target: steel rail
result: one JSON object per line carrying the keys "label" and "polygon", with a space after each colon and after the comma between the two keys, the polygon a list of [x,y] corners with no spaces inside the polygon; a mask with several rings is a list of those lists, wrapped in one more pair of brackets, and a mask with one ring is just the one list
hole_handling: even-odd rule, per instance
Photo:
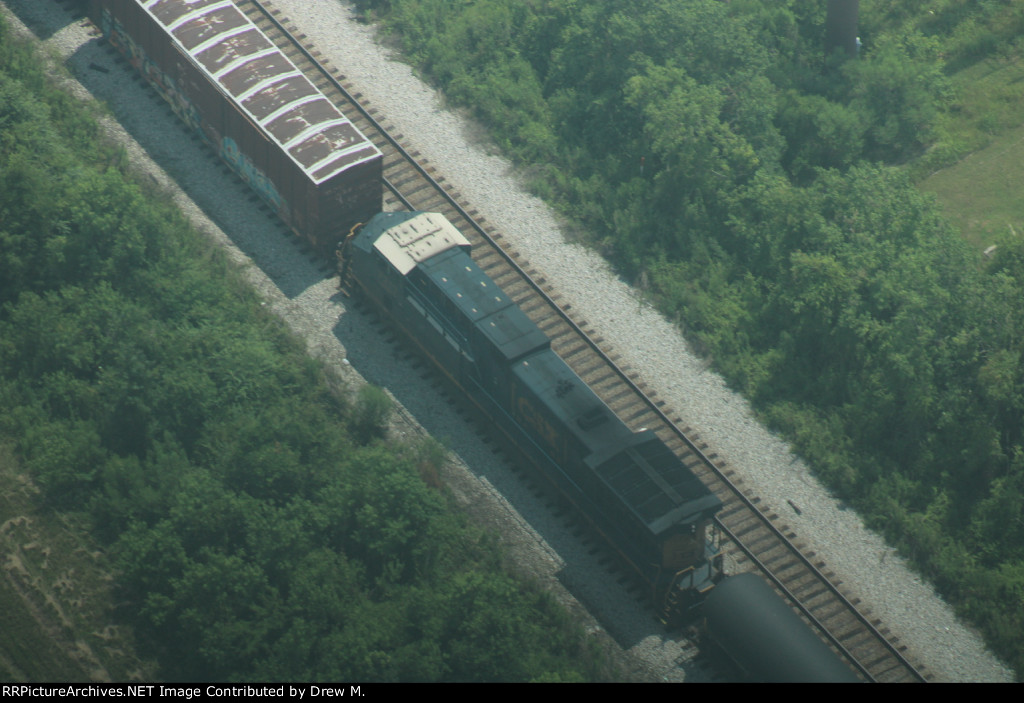
{"label": "steel rail", "polygon": [[828,589],[831,593],[887,650],[891,655],[919,681],[928,681],[902,654],[856,607],[772,522],[725,474],[723,470],[697,446],[641,388],[599,346],[544,290],[515,260],[456,200],[370,113],[320,62],[274,15],[261,0],[243,0],[257,7],[272,24],[276,27],[334,88],[338,90],[400,155],[404,158],[467,223],[470,227],[494,249],[521,277],[601,359],[687,447],[769,530],[776,539],[801,561],[803,566]]}

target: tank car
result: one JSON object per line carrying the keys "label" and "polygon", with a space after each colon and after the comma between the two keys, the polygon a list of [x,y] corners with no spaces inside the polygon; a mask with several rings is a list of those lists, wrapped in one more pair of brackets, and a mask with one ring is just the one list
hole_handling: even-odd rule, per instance
{"label": "tank car", "polygon": [[527,316],[471,259],[469,242],[441,215],[421,212],[379,213],[346,242],[340,253],[343,280],[361,290],[484,413],[579,510],[650,587],[656,605],[665,620],[686,616],[722,576],[721,558],[708,538],[708,525],[722,502],[650,430],[631,431],[551,349],[550,340]]}
{"label": "tank car", "polygon": [[251,186],[272,211],[323,255],[329,257],[352,224],[369,219],[382,208],[382,154],[230,0],[90,0],[90,14],[106,40],[120,51],[166,101],[191,130],[213,148],[236,173]]}
{"label": "tank car", "polygon": [[750,680],[770,682],[859,682],[852,670],[819,638],[812,631],[763,579],[750,572],[725,579],[704,602],[707,634],[741,669]]}

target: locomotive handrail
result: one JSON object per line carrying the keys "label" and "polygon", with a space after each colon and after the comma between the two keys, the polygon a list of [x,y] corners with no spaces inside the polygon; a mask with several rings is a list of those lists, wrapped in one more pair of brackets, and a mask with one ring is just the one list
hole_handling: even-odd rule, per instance
{"label": "locomotive handrail", "polygon": [[[902,654],[839,590],[767,517],[725,474],[639,387],[571,318],[515,260],[419,163],[359,102],[265,6],[261,0],[247,0],[260,9],[276,28],[281,31],[326,79],[353,104],[363,117],[368,120],[389,143],[430,183],[449,205],[519,273],[524,281],[538,293],[562,319],[610,368],[671,430],[733,493],[749,510],[761,518],[763,523],[779,541],[788,546],[790,550],[807,569],[823,582],[827,589],[851,611],[859,622],[873,634],[901,664],[921,682],[928,680]],[[798,599],[780,583],[779,586],[790,600],[799,604]],[[715,522],[739,545],[735,538],[716,516]],[[388,187],[397,194],[397,190],[388,182]],[[816,620],[820,630],[827,632]],[[835,643],[833,636],[828,634],[829,639]],[[772,574],[771,579],[778,584],[777,580]],[[402,198],[407,207],[412,207]],[[807,612],[800,604],[800,610]]]}

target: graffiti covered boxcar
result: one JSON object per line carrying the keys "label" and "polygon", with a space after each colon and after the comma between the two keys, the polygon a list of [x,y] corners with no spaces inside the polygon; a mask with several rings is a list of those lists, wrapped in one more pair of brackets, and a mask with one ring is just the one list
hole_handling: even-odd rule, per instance
{"label": "graffiti covered boxcar", "polygon": [[171,106],[177,115],[241,177],[284,222],[326,256],[332,254],[338,242],[355,222],[365,221],[381,210],[382,154],[230,0],[90,0],[90,11],[106,40],[119,50]]}

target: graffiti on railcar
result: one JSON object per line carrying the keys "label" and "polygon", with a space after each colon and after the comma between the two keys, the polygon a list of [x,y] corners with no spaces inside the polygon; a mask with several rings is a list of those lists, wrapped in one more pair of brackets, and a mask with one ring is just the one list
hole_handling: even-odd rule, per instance
{"label": "graffiti on railcar", "polygon": [[287,219],[285,202],[268,176],[255,165],[241,150],[235,141],[230,137],[224,136],[221,141],[221,156],[236,172],[245,182],[249,184],[266,203],[279,215],[284,219]]}
{"label": "graffiti on railcar", "polygon": [[[202,117],[197,107],[179,88],[174,79],[161,69],[145,52],[107,8],[103,8],[101,15],[101,30],[109,42],[126,57],[132,66],[141,73],[180,118],[206,142],[210,144],[211,138],[205,133]],[[283,217],[287,217],[284,200],[268,177],[242,152],[235,141],[229,137],[223,137],[220,141],[219,150],[222,157],[260,196],[274,211]]]}
{"label": "graffiti on railcar", "polygon": [[106,39],[125,56],[133,67],[138,70],[183,121],[205,139],[207,138],[202,129],[202,120],[198,109],[178,87],[174,80],[157,66],[127,32],[118,20],[112,16],[109,10],[104,8],[101,15],[101,28]]}

